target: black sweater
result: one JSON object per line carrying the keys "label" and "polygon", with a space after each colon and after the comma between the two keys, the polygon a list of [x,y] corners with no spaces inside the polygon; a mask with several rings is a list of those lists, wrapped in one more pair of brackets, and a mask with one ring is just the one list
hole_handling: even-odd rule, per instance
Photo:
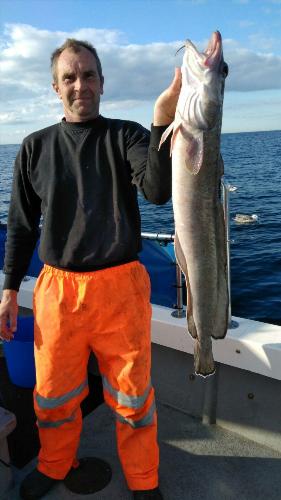
{"label": "black sweater", "polygon": [[151,203],[162,204],[171,198],[171,166],[168,140],[158,152],[159,142],[165,127],[152,127],[151,133],[135,122],[110,119],[100,116],[95,120],[85,123],[71,123],[64,121],[34,133],[24,140],[16,159],[9,215],[4,267],[5,279],[4,288],[18,290],[22,279],[26,272],[39,235],[39,224],[42,213],[42,227],[40,236],[39,255],[43,262],[55,267],[75,271],[90,271],[135,260],[141,248],[140,218],[137,200],[137,188]]}

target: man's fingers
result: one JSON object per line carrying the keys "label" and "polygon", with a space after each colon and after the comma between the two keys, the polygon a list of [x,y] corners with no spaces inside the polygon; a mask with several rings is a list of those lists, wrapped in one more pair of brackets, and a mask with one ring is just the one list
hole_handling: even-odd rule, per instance
{"label": "man's fingers", "polygon": [[0,337],[5,340],[10,340],[14,337],[14,333],[17,328],[17,316],[18,312],[17,297],[17,292],[13,290],[7,290],[9,289],[3,291],[2,298],[0,304]]}
{"label": "man's fingers", "polygon": [[170,85],[167,89],[163,91],[156,101],[154,108],[154,116],[153,121],[154,125],[159,125],[166,126],[170,124],[174,119],[176,108],[177,103],[179,96],[181,88],[181,68],[175,68],[175,72],[173,80]]}
{"label": "man's fingers", "polygon": [[[8,314],[4,314],[1,319],[0,326],[0,337],[4,340],[8,341],[14,338],[14,332],[16,331],[17,327],[17,316],[13,316],[13,318],[9,317],[9,315]],[[8,324],[9,321],[9,326]]]}
{"label": "man's fingers", "polygon": [[176,67],[175,70],[174,78],[171,85],[172,89],[175,93],[179,93],[181,88],[182,80],[181,73],[181,69],[178,67]]}
{"label": "man's fingers", "polygon": [[11,332],[15,332],[17,329],[17,315],[16,315],[12,313],[10,316],[10,330]]}
{"label": "man's fingers", "polygon": [[0,338],[6,341],[8,341],[14,338],[13,332],[11,330],[8,326],[6,322],[2,320],[1,322],[0,331]]}
{"label": "man's fingers", "polygon": [[7,315],[3,315],[1,318],[0,325],[0,333],[1,335],[5,333],[6,334],[8,329],[7,324],[8,319]]}
{"label": "man's fingers", "polygon": [[10,342],[8,341],[13,340],[14,336],[12,333],[1,333],[0,338],[0,340],[5,340],[3,341]]}

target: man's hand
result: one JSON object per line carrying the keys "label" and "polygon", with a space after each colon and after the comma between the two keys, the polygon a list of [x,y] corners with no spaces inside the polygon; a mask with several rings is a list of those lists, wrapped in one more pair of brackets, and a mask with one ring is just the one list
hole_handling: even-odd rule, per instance
{"label": "man's hand", "polygon": [[14,338],[14,333],[17,328],[17,316],[18,312],[17,295],[18,292],[14,290],[4,290],[3,292],[2,299],[0,305],[0,339],[4,340],[9,341]]}
{"label": "man's hand", "polygon": [[156,101],[154,109],[154,115],[153,124],[157,126],[162,125],[168,125],[173,122],[175,114],[176,107],[179,95],[181,88],[181,68],[175,68],[175,75],[173,80],[170,86],[160,95]]}

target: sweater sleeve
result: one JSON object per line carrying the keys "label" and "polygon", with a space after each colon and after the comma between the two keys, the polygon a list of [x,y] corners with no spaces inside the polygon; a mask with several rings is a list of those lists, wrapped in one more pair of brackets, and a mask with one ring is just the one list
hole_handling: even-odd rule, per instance
{"label": "sweater sleeve", "polygon": [[151,133],[142,127],[139,128],[131,138],[131,143],[126,154],[131,165],[133,179],[132,181],[147,200],[155,204],[160,205],[166,203],[171,197],[171,169],[170,146],[170,140],[165,141],[159,150],[158,150],[161,137],[166,128],[163,126],[155,126],[151,125]]}
{"label": "sweater sleeve", "polygon": [[7,239],[5,247],[5,256],[3,269],[5,276],[4,289],[8,289],[19,290],[20,284],[27,271],[35,246],[39,236],[39,226],[41,211],[41,201],[34,191],[30,182],[29,161],[28,147],[23,144],[17,156],[15,163],[11,197],[9,209],[7,229]]}

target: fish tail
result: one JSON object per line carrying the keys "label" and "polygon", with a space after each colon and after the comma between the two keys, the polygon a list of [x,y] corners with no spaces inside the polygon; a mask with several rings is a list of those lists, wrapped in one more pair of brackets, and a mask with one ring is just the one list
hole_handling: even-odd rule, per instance
{"label": "fish tail", "polygon": [[204,342],[204,346],[203,347],[199,340],[196,340],[194,346],[194,357],[195,373],[205,377],[214,373],[215,371],[215,364],[212,352],[212,346],[211,339],[208,339],[208,342]]}

